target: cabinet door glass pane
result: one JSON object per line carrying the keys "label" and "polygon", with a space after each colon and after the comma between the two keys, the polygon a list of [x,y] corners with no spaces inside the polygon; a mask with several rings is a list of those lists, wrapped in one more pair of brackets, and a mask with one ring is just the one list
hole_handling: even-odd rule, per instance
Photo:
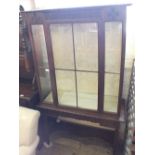
{"label": "cabinet door glass pane", "polygon": [[118,74],[112,74],[106,73],[105,76],[105,81],[104,96],[104,111],[115,112],[117,112],[118,99],[119,93],[119,85],[120,75]]}
{"label": "cabinet door glass pane", "polygon": [[108,72],[116,73],[120,73],[121,57],[121,49],[122,43],[121,45],[122,39],[122,23],[120,22],[106,22],[105,25],[105,71]]}
{"label": "cabinet door glass pane", "polygon": [[98,96],[98,73],[82,72],[77,72],[77,81],[78,97],[78,107],[81,108],[95,110],[97,110]]}
{"label": "cabinet door glass pane", "polygon": [[59,104],[62,105],[76,107],[76,99],[75,78],[75,72],[73,71],[68,71],[56,70],[56,82],[57,86],[58,98]]}
{"label": "cabinet door glass pane", "polygon": [[112,96],[104,96],[104,109],[105,111],[117,113],[118,97]]}
{"label": "cabinet door glass pane", "polygon": [[98,71],[98,33],[97,24],[95,23],[82,23],[80,24],[73,24],[74,39],[75,49],[76,65],[76,69],[79,70],[85,70],[94,71]]}
{"label": "cabinet door glass pane", "polygon": [[73,47],[73,40],[72,29],[72,25],[70,24],[51,24],[50,29],[52,42],[53,54],[54,58],[54,62],[55,68],[68,69],[74,69],[74,64]]}
{"label": "cabinet door glass pane", "polygon": [[[43,28],[43,25],[32,25],[32,31],[34,46],[35,50],[35,54],[37,61],[39,76],[41,91],[41,97],[42,99],[47,97],[51,92],[51,87],[49,69],[47,54],[45,39]],[[53,100],[52,94],[50,99],[49,97],[49,100],[46,101],[52,102]]]}

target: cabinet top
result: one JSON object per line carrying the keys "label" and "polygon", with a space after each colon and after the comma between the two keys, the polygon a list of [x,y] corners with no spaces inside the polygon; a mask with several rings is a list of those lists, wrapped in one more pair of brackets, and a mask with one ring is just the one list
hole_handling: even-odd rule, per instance
{"label": "cabinet top", "polygon": [[57,22],[64,22],[91,21],[95,21],[95,22],[103,20],[106,21],[121,21],[126,19],[126,7],[130,5],[131,4],[121,4],[117,5],[111,5],[84,7],[70,8],[56,9],[38,10],[21,12],[21,14],[26,23],[31,25],[34,24],[39,24]]}
{"label": "cabinet top", "polygon": [[40,12],[47,12],[52,11],[50,12],[65,11],[74,11],[78,10],[76,11],[83,10],[93,10],[100,9],[98,10],[107,8],[112,7],[119,7],[117,8],[122,7],[126,7],[131,5],[133,5],[129,3],[127,4],[114,4],[108,5],[94,6],[89,6],[75,7],[61,8],[46,9],[40,9],[25,11],[20,11],[26,13],[37,12],[35,13]]}

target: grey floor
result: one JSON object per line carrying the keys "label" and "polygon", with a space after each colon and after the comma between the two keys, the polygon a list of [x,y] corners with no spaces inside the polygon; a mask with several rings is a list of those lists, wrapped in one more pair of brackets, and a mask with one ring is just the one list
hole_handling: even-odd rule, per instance
{"label": "grey floor", "polygon": [[108,143],[103,140],[103,139],[92,137],[79,137],[74,134],[65,132],[66,131],[54,131],[50,136],[50,141],[52,142],[52,146],[50,148],[42,147],[42,149],[38,151],[37,150],[37,155],[112,155],[112,146]]}

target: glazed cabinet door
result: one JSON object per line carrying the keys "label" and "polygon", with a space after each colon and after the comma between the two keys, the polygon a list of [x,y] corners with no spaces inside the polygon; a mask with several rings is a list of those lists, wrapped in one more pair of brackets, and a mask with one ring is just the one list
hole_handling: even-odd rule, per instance
{"label": "glazed cabinet door", "polygon": [[56,81],[59,105],[64,106],[69,106],[78,108],[85,109],[97,110],[98,100],[98,34],[97,23],[66,23],[62,24],[58,23],[59,24],[50,24],[50,32],[52,48],[52,52],[54,60],[54,64],[56,76]]}

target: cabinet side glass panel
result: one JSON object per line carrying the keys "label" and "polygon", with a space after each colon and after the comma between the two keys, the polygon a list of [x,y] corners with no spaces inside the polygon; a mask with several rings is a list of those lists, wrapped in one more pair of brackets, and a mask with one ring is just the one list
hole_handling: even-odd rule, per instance
{"label": "cabinet side glass panel", "polygon": [[47,55],[47,51],[46,47],[45,38],[44,34],[43,25],[32,25],[32,33],[34,45],[35,50],[35,54],[37,61],[37,65],[39,76],[40,87],[41,95],[40,93],[42,101],[44,98],[47,102],[51,103],[53,102],[53,98],[51,90],[51,84],[49,70],[48,59]]}
{"label": "cabinet side glass panel", "polygon": [[120,22],[105,22],[105,70],[104,95],[104,111],[117,113],[119,91],[120,79],[120,71],[121,61],[122,35],[122,23]]}

